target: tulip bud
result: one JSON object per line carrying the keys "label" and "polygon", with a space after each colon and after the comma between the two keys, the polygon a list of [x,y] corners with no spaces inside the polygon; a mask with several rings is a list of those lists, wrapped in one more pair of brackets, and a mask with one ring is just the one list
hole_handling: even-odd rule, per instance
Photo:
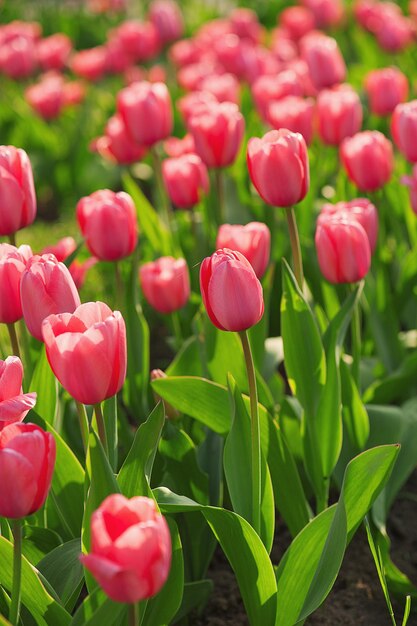
{"label": "tulip bud", "polygon": [[161,47],[161,43],[157,29],[151,22],[141,22],[137,20],[127,20],[120,25],[117,30],[117,36],[126,51],[134,62],[141,63],[155,57],[159,52]]}
{"label": "tulip bud", "polygon": [[342,19],[344,11],[342,0],[302,0],[302,4],[309,9],[314,14],[315,23],[317,28],[326,28],[338,25]]}
{"label": "tulip bud", "polygon": [[8,356],[5,361],[0,360],[0,433],[5,426],[11,423],[23,421],[30,409],[34,407],[36,403],[37,393],[28,393],[24,394],[22,389],[23,371],[23,367],[20,359],[15,356]]}
{"label": "tulip bud", "polygon": [[46,499],[51,483],[54,468],[56,453],[56,445],[53,436],[34,424],[13,423],[6,426],[0,433],[0,482],[2,486],[0,493],[0,516],[15,519],[21,518],[34,513],[42,507]]}
{"label": "tulip bud", "polygon": [[298,133],[293,133],[285,129],[269,131],[263,138],[253,138],[249,140],[247,150],[247,161],[251,180],[262,199],[269,205],[282,207],[289,207],[301,201],[305,196],[309,187],[309,164],[306,144],[302,136]]}
{"label": "tulip bud", "polygon": [[224,224],[220,226],[217,237],[216,244],[216,249],[227,248],[239,252],[245,256],[252,266],[257,277],[261,279],[265,272],[270,258],[270,232],[268,228],[264,223],[258,222],[251,222],[244,226],[236,225]]}
{"label": "tulip bud", "polygon": [[185,124],[188,128],[189,121],[193,115],[196,115],[206,110],[208,105],[217,103],[217,98],[212,93],[205,91],[194,91],[180,98],[177,103],[177,107],[183,119]]}
{"label": "tulip bud", "polygon": [[183,35],[184,27],[183,18],[179,6],[171,0],[153,0],[150,7],[149,14],[149,18],[151,22],[155,27],[163,44],[169,43],[178,39]]}
{"label": "tulip bud", "polygon": [[56,119],[60,114],[65,104],[64,93],[64,79],[59,75],[53,74],[42,78],[40,82],[29,87],[25,92],[25,97],[30,106],[35,110],[37,114],[46,120]]}
{"label": "tulip bud", "polygon": [[190,296],[190,287],[188,269],[184,259],[175,259],[172,257],[162,257],[154,262],[147,263],[141,266],[139,270],[140,283],[145,297],[151,306],[160,313],[167,314],[171,313],[185,306]]}
{"label": "tulip bud", "polygon": [[180,157],[186,154],[195,154],[195,146],[193,137],[189,134],[186,134],[182,139],[175,137],[171,137],[167,139],[164,143],[164,150],[166,154],[170,157]]}
{"label": "tulip bud", "polygon": [[400,151],[404,154],[408,161],[415,163],[417,162],[417,99],[409,102],[397,105],[392,116],[391,125],[391,129],[394,140]]}
{"label": "tulip bud", "polygon": [[94,148],[101,156],[109,160],[114,161],[120,164],[130,164],[141,160],[146,155],[146,148],[136,143],[127,131],[126,127],[123,120],[120,115],[114,115],[108,121],[105,130],[105,135],[96,140]]}
{"label": "tulip bud", "polygon": [[218,102],[232,102],[238,105],[240,98],[239,89],[240,91],[239,83],[234,75],[226,72],[225,74],[208,76],[202,80],[199,86],[200,90],[206,91],[214,95]]}
{"label": "tulip bud", "polygon": [[263,316],[264,306],[262,287],[250,263],[240,252],[227,249],[218,250],[210,257],[204,258],[200,270],[200,287],[203,300],[208,316],[214,325],[221,330],[241,332],[257,324]]}
{"label": "tulip bud", "polygon": [[298,133],[302,135],[307,145],[311,142],[313,131],[314,100],[310,98],[306,99],[295,96],[288,96],[278,101],[271,103],[268,108],[266,116],[269,123],[274,129],[287,128],[290,132]]}
{"label": "tulip bud", "polygon": [[200,200],[202,195],[208,193],[209,189],[209,181],[207,169],[200,157],[195,154],[187,154],[180,157],[163,160],[162,167],[164,183],[172,203],[179,208],[188,209],[196,205]]}
{"label": "tulip bud", "polygon": [[[154,392],[155,403],[162,401],[165,410],[165,414],[168,419],[175,420],[179,418],[180,414],[173,406],[164,400],[157,394]],[[155,369],[151,371],[150,378],[151,382],[157,380],[164,378],[168,378],[165,372],[160,369]]]}
{"label": "tulip bud", "polygon": [[96,404],[116,394],[122,387],[126,374],[126,330],[122,315],[117,311],[113,312],[106,304],[99,302],[89,302],[79,306],[73,313],[64,313],[47,317],[42,324],[42,333],[48,360],[55,375],[63,386],[75,400],[84,404]]}
{"label": "tulip bud", "polygon": [[263,33],[263,29],[258,19],[256,12],[247,8],[239,8],[234,9],[230,15],[230,24],[233,32],[241,39],[248,39],[256,44],[260,42]]}
{"label": "tulip bud", "polygon": [[264,120],[268,121],[268,110],[272,102],[278,101],[288,96],[303,96],[303,88],[300,80],[295,71],[291,70],[285,70],[274,76],[265,75],[258,78],[253,84],[251,89],[253,98],[257,109],[259,113]]}
{"label": "tulip bud", "polygon": [[36,215],[36,198],[31,165],[28,156],[24,150],[9,146],[0,146],[0,236],[10,235],[32,223]]}
{"label": "tulip bud", "polygon": [[138,235],[136,212],[132,198],[126,192],[115,192],[108,190],[99,190],[83,198],[78,202],[76,210],[78,223],[91,254],[102,260],[115,261],[130,255],[136,247]]}
{"label": "tulip bud", "polygon": [[331,87],[344,81],[346,76],[346,66],[336,40],[320,33],[312,33],[305,36],[300,43],[301,51],[301,57],[307,63],[311,79],[315,87],[319,90],[325,88]]}
{"label": "tulip bud", "polygon": [[120,494],[112,494],[105,499],[91,517],[91,552],[80,557],[81,562],[93,575],[108,596],[114,601],[132,604],[151,597],[160,591],[168,577],[172,552],[169,528],[163,516],[158,512],[154,500],[140,496],[128,499]]}
{"label": "tulip bud", "polygon": [[99,81],[104,75],[106,70],[107,56],[107,52],[105,46],[97,46],[93,48],[80,51],[73,55],[70,63],[72,71],[77,75],[89,81],[94,82]]}
{"label": "tulip bud", "polygon": [[363,227],[368,237],[370,245],[371,253],[375,250],[378,233],[378,213],[375,205],[365,198],[358,198],[350,201],[342,201],[335,204],[324,204],[319,215],[317,224],[321,224],[323,221],[332,220],[339,217],[345,220],[355,220]]}
{"label": "tulip bud", "polygon": [[300,6],[292,6],[284,9],[279,16],[279,25],[289,33],[290,38],[296,42],[297,42],[305,35],[314,29],[315,25],[315,21],[313,13],[308,8]]}
{"label": "tulip bud", "polygon": [[91,267],[93,267],[99,260],[95,257],[91,257],[82,262],[76,259],[72,262],[68,268],[73,279],[77,289],[81,289],[84,284],[87,274]]}
{"label": "tulip bud", "polygon": [[365,80],[365,89],[367,93],[371,112],[377,115],[382,116],[388,115],[392,113],[397,105],[407,100],[408,96],[408,82],[406,77],[401,71],[396,68],[382,68],[384,69],[374,70],[368,73]]}
{"label": "tulip bud", "polygon": [[0,48],[0,70],[12,79],[21,79],[29,77],[36,70],[37,60],[36,45],[34,41],[24,36],[17,36],[9,42],[5,42]]}
{"label": "tulip bud", "polygon": [[117,98],[117,108],[132,138],[138,143],[145,146],[150,146],[168,137],[172,133],[173,121],[171,99],[165,83],[150,83],[143,81],[132,85],[120,91]]}
{"label": "tulip bud", "polygon": [[346,220],[342,217],[321,221],[317,226],[315,238],[315,242],[320,269],[325,279],[334,284],[345,283],[354,283],[360,281],[368,273],[371,263],[371,254],[368,237],[365,231],[359,223],[353,220]]}
{"label": "tulip bud", "polygon": [[357,186],[361,191],[373,191],[381,187],[390,179],[393,168],[393,152],[391,143],[380,131],[363,131],[343,141],[340,147],[340,157],[349,177]]}
{"label": "tulip bud", "polygon": [[362,106],[358,94],[348,86],[342,85],[335,88],[321,91],[318,96],[317,101],[317,108],[318,128],[320,137],[325,144],[332,145],[338,145],[347,137],[349,137],[359,132],[362,124]]}
{"label": "tulip bud", "polygon": [[69,57],[72,47],[72,43],[69,37],[62,33],[57,33],[39,41],[37,45],[37,53],[40,66],[45,71],[52,70],[56,70],[58,71],[64,69]]}
{"label": "tulip bud", "polygon": [[72,312],[81,304],[78,292],[69,271],[63,263],[58,262],[54,255],[48,254],[40,256],[36,255],[29,259],[27,266],[22,275],[20,288],[23,316],[29,332],[38,340],[42,341],[42,323],[45,318],[53,313]]}
{"label": "tulip bud", "polygon": [[21,278],[29,259],[33,255],[30,246],[21,246],[18,248],[8,244],[0,244],[0,290],[2,295],[0,299],[0,323],[11,324],[23,318],[20,291]]}

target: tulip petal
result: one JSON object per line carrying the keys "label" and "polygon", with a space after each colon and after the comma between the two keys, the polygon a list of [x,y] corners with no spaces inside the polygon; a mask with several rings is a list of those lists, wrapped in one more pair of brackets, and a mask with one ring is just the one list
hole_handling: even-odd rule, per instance
{"label": "tulip petal", "polygon": [[32,512],[32,506],[36,493],[37,485],[32,465],[23,455],[9,447],[0,451],[0,483],[2,487],[0,491],[0,515],[4,517],[13,518],[20,518],[25,516]]}
{"label": "tulip petal", "polygon": [[19,421],[23,420],[29,410],[35,406],[37,397],[36,393],[30,393],[26,394],[20,394],[12,398],[7,399],[0,402],[0,420],[5,422],[12,421]]}
{"label": "tulip petal", "polygon": [[118,602],[133,603],[137,602],[147,596],[147,590],[141,583],[134,572],[127,570],[111,561],[102,557],[92,554],[87,554],[80,557],[82,563],[92,574],[97,580],[104,591],[111,599]]}

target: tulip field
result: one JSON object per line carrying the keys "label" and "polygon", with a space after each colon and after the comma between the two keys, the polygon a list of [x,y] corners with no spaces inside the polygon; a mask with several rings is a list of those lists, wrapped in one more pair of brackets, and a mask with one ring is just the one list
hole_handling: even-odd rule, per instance
{"label": "tulip field", "polygon": [[357,626],[413,626],[417,619],[417,0],[259,0],[255,2],[176,0],[2,0],[0,10],[0,626]]}

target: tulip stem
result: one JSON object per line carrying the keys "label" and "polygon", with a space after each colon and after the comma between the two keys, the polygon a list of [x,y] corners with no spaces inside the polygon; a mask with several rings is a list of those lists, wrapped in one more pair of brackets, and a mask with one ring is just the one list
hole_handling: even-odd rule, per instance
{"label": "tulip stem", "polygon": [[304,278],[300,243],[294,208],[292,207],[287,207],[285,208],[289,231],[293,260],[294,272],[300,289],[303,290]]}
{"label": "tulip stem", "polygon": [[261,517],[260,513],[261,509],[261,460],[260,431],[257,388],[255,371],[253,359],[247,331],[240,331],[239,334],[243,348],[248,378],[250,397],[251,425],[251,463],[252,485],[252,525],[255,531],[260,535]]}
{"label": "tulip stem", "polygon": [[115,269],[115,276],[116,298],[116,305],[119,311],[123,311],[124,307],[124,291],[123,282],[120,269],[120,265],[118,261],[115,261],[114,265]]}
{"label": "tulip stem", "polygon": [[215,186],[216,192],[216,196],[218,203],[218,221],[219,225],[223,224],[225,219],[225,205],[224,186],[223,173],[220,168],[216,168],[214,171]]}
{"label": "tulip stem", "polygon": [[98,434],[103,447],[107,457],[108,455],[108,448],[106,431],[104,419],[101,406],[101,402],[94,405],[96,421],[97,422]]}
{"label": "tulip stem", "polygon": [[21,357],[20,349],[17,335],[15,325],[14,323],[8,323],[7,326],[13,353],[14,356]]}
{"label": "tulip stem", "polygon": [[139,602],[129,605],[128,618],[128,622],[129,626],[140,626],[141,619]]}
{"label": "tulip stem", "polygon": [[25,363],[25,378],[27,382],[30,382],[33,372],[33,364],[31,355],[28,335],[26,326],[23,319],[19,321],[19,328],[20,342],[22,346]]}
{"label": "tulip stem", "polygon": [[171,232],[171,216],[170,203],[163,180],[161,159],[156,144],[151,148],[151,152],[155,179],[159,195],[159,202],[156,207],[170,232]]}
{"label": "tulip stem", "polygon": [[[351,328],[351,337],[352,365],[351,372],[359,393],[360,391],[360,367],[361,345],[361,314],[358,300],[355,305],[353,310]],[[353,291],[355,289],[355,285],[351,285]]]}
{"label": "tulip stem", "polygon": [[87,452],[89,432],[89,424],[87,415],[85,407],[81,402],[75,401],[78,415],[79,419],[81,434],[84,450],[86,452]]}
{"label": "tulip stem", "polygon": [[14,519],[11,524],[14,541],[13,554],[13,576],[11,600],[9,615],[9,621],[13,626],[17,626],[19,622],[21,591],[21,577],[22,555],[22,527],[20,519]]}
{"label": "tulip stem", "polygon": [[181,326],[178,311],[174,311],[171,315],[173,329],[175,337],[176,345],[177,350],[179,350],[184,342],[182,334]]}
{"label": "tulip stem", "polygon": [[16,237],[15,233],[12,233],[8,235],[9,240],[10,244],[16,247]]}

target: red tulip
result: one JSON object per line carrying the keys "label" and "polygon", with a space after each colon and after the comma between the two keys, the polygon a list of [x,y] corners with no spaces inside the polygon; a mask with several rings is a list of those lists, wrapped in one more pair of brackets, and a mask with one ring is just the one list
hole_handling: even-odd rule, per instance
{"label": "red tulip", "polygon": [[7,518],[18,519],[34,513],[42,507],[46,499],[51,483],[54,468],[56,453],[56,445],[53,436],[34,424],[13,423],[6,426],[0,433],[0,482],[2,486],[0,493],[0,515]]}
{"label": "red tulip", "polygon": [[337,284],[342,283],[353,283],[361,280],[369,272],[371,261],[371,253],[368,236],[360,224],[356,221],[335,218],[321,221],[317,226],[315,238],[315,242],[320,269],[324,276],[329,282]]}
{"label": "red tulip", "polygon": [[64,91],[64,81],[61,75],[50,75],[44,77],[37,83],[30,86],[25,92],[25,97],[30,106],[44,119],[49,120],[57,118],[60,114],[65,104]]}
{"label": "red tulip", "polygon": [[117,30],[117,36],[123,45],[126,51],[133,61],[140,63],[148,60],[156,56],[160,52],[161,43],[158,32],[154,24],[147,22],[141,22],[137,20],[127,20],[120,25]]}
{"label": "red tulip", "polygon": [[21,278],[27,263],[32,254],[31,246],[21,246],[17,248],[11,245],[5,243],[0,245],[0,289],[1,293],[0,304],[0,322],[8,324],[14,323],[23,317],[20,293],[20,288]]}
{"label": "red tulip", "polygon": [[404,154],[408,161],[413,163],[417,162],[417,99],[406,103],[397,105],[392,116],[391,125],[392,134],[395,142],[400,151]]}
{"label": "red tulip", "polygon": [[24,394],[22,389],[23,371],[23,367],[19,358],[15,356],[8,356],[5,361],[0,360],[0,433],[5,426],[11,423],[20,422],[25,418],[30,409],[34,407],[36,403],[37,393],[28,393]]}
{"label": "red tulip", "polygon": [[205,111],[207,107],[218,102],[216,97],[212,93],[205,91],[194,91],[180,98],[177,103],[177,107],[182,116],[187,127],[191,117]]}
{"label": "red tulip", "polygon": [[140,267],[139,272],[140,282],[145,298],[154,309],[163,314],[168,314],[178,310],[186,305],[190,296],[190,287],[188,270],[187,265],[184,259],[175,259],[172,257],[162,257],[153,262],[146,263]]}
{"label": "red tulip", "polygon": [[410,203],[413,211],[417,216],[417,164],[413,166],[412,176],[406,176],[402,177],[401,182],[409,187],[410,191]]}
{"label": "red tulip", "polygon": [[317,28],[326,28],[338,25],[343,17],[344,9],[342,0],[302,0],[302,4],[310,10],[314,14],[315,23]]}
{"label": "red tulip", "polygon": [[207,169],[200,157],[195,154],[186,154],[180,157],[167,159],[163,161],[162,167],[164,183],[172,203],[179,208],[186,209],[191,208],[199,202],[203,194],[207,194],[209,190],[209,181]]}
{"label": "red tulip", "polygon": [[219,76],[223,71],[221,67],[211,58],[208,60],[204,60],[200,62],[188,65],[178,70],[177,77],[177,82],[182,89],[186,91],[196,91],[201,89],[201,85],[205,78],[208,77]]}
{"label": "red tulip", "polygon": [[305,35],[315,28],[315,21],[313,13],[308,8],[300,6],[292,6],[286,8],[280,13],[279,20],[279,25],[285,30],[293,40],[297,42]]}
{"label": "red tulip", "polygon": [[313,131],[314,101],[310,98],[306,99],[296,96],[289,96],[272,103],[268,107],[266,116],[269,123],[274,129],[287,128],[290,132],[299,133],[303,136],[306,143],[309,145],[312,139]]}
{"label": "red tulip", "polygon": [[397,105],[407,100],[408,96],[408,82],[406,76],[397,68],[391,67],[371,71],[367,75],[365,81],[365,88],[368,98],[371,112],[377,115],[382,116],[391,114]]}
{"label": "red tulip", "polygon": [[106,71],[107,53],[105,46],[98,46],[93,48],[80,51],[73,55],[70,63],[72,71],[77,75],[89,81],[94,82],[99,81],[104,75]]}
{"label": "red tulip", "polygon": [[99,302],[81,304],[73,313],[64,313],[47,317],[42,324],[42,333],[48,360],[55,375],[62,385],[76,400],[84,404],[96,404],[116,394],[122,387],[126,374],[126,330],[122,315],[117,311],[113,312],[106,304]]}
{"label": "red tulip", "polygon": [[[385,50],[392,53],[400,52],[413,42],[415,30],[411,20],[402,15],[398,15],[385,19],[381,19],[375,33],[379,45]],[[382,1],[381,5],[388,4]]]}
{"label": "red tulip", "polygon": [[105,592],[112,600],[131,604],[149,598],[158,593],[166,581],[169,573],[172,549],[169,528],[164,518],[157,510],[155,503],[152,499],[140,496],[128,499],[119,494],[112,494],[106,498],[91,517],[91,552],[80,557],[81,562],[91,572]]}
{"label": "red tulip", "polygon": [[216,242],[216,249],[225,248],[240,252],[250,262],[259,280],[264,275],[270,258],[270,232],[268,228],[264,223],[258,222],[251,222],[244,226],[238,225],[222,224],[219,229]]}
{"label": "red tulip", "polygon": [[260,43],[263,33],[263,29],[258,19],[256,12],[247,8],[235,8],[230,15],[230,25],[233,33],[234,33],[241,39],[247,39],[254,43]]}
{"label": "red tulip", "polygon": [[210,257],[204,258],[200,270],[200,287],[203,300],[208,316],[214,325],[221,330],[241,332],[257,324],[263,316],[264,306],[262,287],[249,261],[240,252],[227,249],[218,250]]}
{"label": "red tulip", "polygon": [[342,201],[335,204],[324,204],[321,210],[317,223],[319,224],[328,219],[332,220],[336,217],[340,217],[344,219],[357,221],[364,229],[368,237],[372,254],[376,246],[378,233],[378,213],[375,205],[365,198],[357,198],[350,201]]}
{"label": "red tulip", "polygon": [[106,63],[105,67],[107,72],[111,74],[120,74],[128,70],[132,67],[132,58],[121,39],[117,32],[112,34],[105,45],[106,53]]}
{"label": "red tulip", "polygon": [[171,0],[153,0],[150,6],[149,14],[149,18],[151,22],[155,27],[158,33],[160,39],[163,44],[169,43],[178,39],[183,35],[184,27],[183,18],[179,6]]}
{"label": "red tulip", "polygon": [[171,99],[166,85],[162,83],[152,83],[144,82],[135,83],[119,92],[117,99],[117,107],[129,133],[136,142],[145,146],[150,146],[168,137],[172,131],[173,123]]}
{"label": "red tulip", "polygon": [[135,142],[127,131],[125,124],[121,116],[117,114],[109,119],[106,125],[104,136],[99,138],[95,141],[94,148],[99,154],[105,158],[120,164],[130,164],[141,160],[146,155],[146,148]]}
{"label": "red tulip", "polygon": [[40,66],[44,71],[53,70],[61,70],[65,67],[72,49],[72,43],[69,37],[62,33],[57,33],[39,41],[37,45],[37,53]]}
{"label": "red tulip", "polygon": [[36,44],[33,40],[23,36],[19,36],[0,46],[0,70],[12,79],[21,79],[26,78],[33,74],[36,68],[37,62]]}
{"label": "red tulip", "polygon": [[30,258],[26,268],[22,275],[20,288],[23,316],[29,332],[36,338],[42,341],[42,332],[41,328],[43,320],[52,313],[73,312],[80,303],[79,295],[68,269],[51,254],[40,256],[36,255]]}
{"label": "red tulip", "polygon": [[381,187],[390,179],[393,168],[393,155],[392,144],[383,134],[378,131],[364,131],[344,140],[340,147],[340,157],[349,177],[357,186],[361,191],[373,191]]}
{"label": "red tulip", "polygon": [[166,154],[170,157],[178,157],[182,156],[186,154],[195,154],[195,146],[193,137],[188,132],[183,138],[171,137],[167,139],[164,143],[164,149]]}
{"label": "red tulip", "polygon": [[281,207],[289,207],[301,201],[305,196],[309,187],[309,166],[307,148],[303,137],[298,133],[291,132],[286,129],[269,131],[263,138],[253,138],[249,140],[247,150],[247,161],[251,180],[262,199],[268,204]]}
{"label": "red tulip", "polygon": [[327,89],[320,92],[317,99],[317,107],[318,129],[320,137],[325,144],[332,145],[339,145],[344,139],[358,133],[361,127],[363,114],[361,102],[357,93],[348,86],[342,85],[332,89]]}
{"label": "red tulip", "polygon": [[36,215],[36,198],[31,165],[28,156],[24,150],[9,146],[0,146],[0,236],[10,235],[32,223]]}
{"label": "red tulip", "polygon": [[261,76],[252,84],[252,96],[255,102],[256,108],[263,119],[267,120],[267,115],[270,104],[288,96],[296,96],[301,97],[303,94],[303,88],[300,80],[296,73],[292,70],[285,70],[274,76]]}
{"label": "red tulip", "polygon": [[320,33],[312,33],[305,36],[300,43],[301,51],[301,58],[307,62],[311,79],[315,87],[319,90],[325,88],[331,87],[344,81],[346,76],[346,66],[336,40]]}
{"label": "red tulip", "polygon": [[239,104],[240,96],[240,90],[239,83],[233,74],[225,73],[226,74],[208,76],[202,80],[199,86],[201,90],[206,91],[214,95],[218,102],[234,102],[235,104]]}

